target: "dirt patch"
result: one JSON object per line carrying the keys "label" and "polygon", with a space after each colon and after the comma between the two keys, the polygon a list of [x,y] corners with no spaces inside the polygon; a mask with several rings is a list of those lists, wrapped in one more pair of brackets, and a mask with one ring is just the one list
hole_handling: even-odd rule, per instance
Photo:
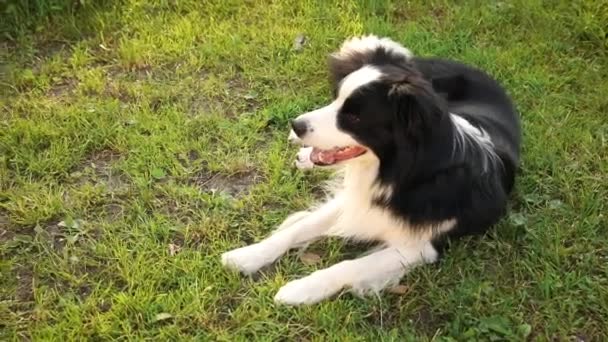
{"label": "dirt patch", "polygon": [[215,310],[214,314],[209,317],[205,324],[216,329],[230,329],[234,328],[235,321],[233,318],[233,312],[240,306],[241,300],[245,294],[241,293],[235,293],[233,296],[227,295],[220,297],[214,304],[215,307],[220,309]]}
{"label": "dirt patch", "polygon": [[98,306],[100,312],[103,313],[110,311],[112,307],[112,303],[108,301],[106,301],[102,299]]}
{"label": "dirt patch", "polygon": [[[151,215],[155,213],[159,213],[169,217],[185,226],[191,225],[200,219],[200,214],[204,209],[208,207],[208,203],[201,199],[186,199],[179,197],[177,198],[170,195],[160,193],[152,200],[146,210]],[[177,238],[177,242],[182,238]]]}
{"label": "dirt patch", "polygon": [[199,159],[200,157],[200,155],[198,151],[194,150],[190,150],[188,153],[188,158],[190,162],[193,162]]}
{"label": "dirt patch", "polygon": [[111,78],[127,78],[134,81],[143,81],[156,76],[155,69],[151,65],[141,62],[137,61],[132,63],[128,63],[124,65],[115,65],[107,67],[107,76]]}
{"label": "dirt patch", "polygon": [[15,234],[12,232],[4,228],[1,228],[0,226],[0,243],[10,241],[14,238]]}
{"label": "dirt patch", "polygon": [[200,185],[212,192],[218,191],[227,193],[233,196],[237,196],[240,194],[245,192],[254,181],[250,175],[236,176],[231,176],[215,175],[207,181]]}
{"label": "dirt patch", "polygon": [[65,246],[66,242],[65,236],[62,231],[58,224],[60,222],[53,222],[55,223],[50,223],[46,225],[45,233],[48,234],[46,237],[51,244],[54,250],[58,251],[62,251]]}
{"label": "dirt patch", "polygon": [[[131,63],[118,65],[108,65],[105,67],[106,75],[109,80],[122,80],[139,83],[140,82],[156,81],[165,83],[169,81],[180,81],[177,77],[177,72],[181,65],[181,62],[172,62],[160,65],[153,65],[140,61],[136,61],[135,63]],[[204,70],[201,74],[205,75],[207,74]],[[194,74],[191,76],[195,77],[198,75]]]}
{"label": "dirt patch", "polygon": [[95,169],[102,171],[108,169],[111,165],[111,164],[120,159],[121,155],[117,152],[113,150],[102,150],[91,154],[87,160],[88,164]]}
{"label": "dirt patch", "polygon": [[129,189],[129,181],[127,175],[112,169],[113,165],[123,157],[116,151],[107,149],[93,153],[80,164],[71,174],[71,178],[78,184],[92,183],[95,184],[104,184],[110,193],[123,192]]}
{"label": "dirt patch", "polygon": [[429,306],[423,306],[412,312],[412,313],[408,318],[409,320],[417,330],[425,333],[430,336],[434,335],[439,329],[445,325],[445,323],[450,321],[449,315],[445,314],[441,314],[434,312]]}
{"label": "dirt patch", "polygon": [[37,47],[37,58],[40,59],[46,58],[58,54],[62,54],[62,58],[67,58],[67,54],[70,50],[69,43],[59,40],[46,40],[39,43]]}
{"label": "dirt patch", "polygon": [[14,237],[14,233],[9,230],[9,227],[10,223],[9,218],[7,214],[1,211],[0,212],[0,242],[8,241],[10,240]]}
{"label": "dirt patch", "polygon": [[145,80],[153,76],[153,71],[152,66],[151,66],[147,64],[135,64],[130,66],[130,74],[137,80]]}
{"label": "dirt patch", "polygon": [[[223,102],[221,98],[193,98],[188,105],[187,112],[190,116],[207,115],[220,112],[227,108],[223,108]],[[232,114],[228,115],[232,117]]]}
{"label": "dirt patch", "polygon": [[419,6],[411,6],[406,4],[402,4],[395,7],[391,12],[391,16],[398,21],[417,20],[421,18],[434,18],[435,22],[440,22],[446,17],[447,13],[446,9],[444,7],[437,5],[432,6],[430,11],[425,10]]}
{"label": "dirt patch", "polygon": [[446,17],[447,13],[445,8],[437,5],[434,5],[431,11],[433,16],[434,17],[439,21],[440,21]]}
{"label": "dirt patch", "polygon": [[117,82],[110,80],[106,85],[102,95],[119,100],[122,103],[130,103],[135,102],[135,98],[126,90],[121,87]]}
{"label": "dirt patch", "polygon": [[124,216],[124,209],[122,205],[115,203],[111,203],[104,206],[104,211],[106,219],[111,222],[117,221],[119,219]]}
{"label": "dirt patch", "polygon": [[[272,263],[264,266],[256,272],[250,275],[249,276],[250,279],[255,282],[261,282],[265,283],[277,273],[279,269],[278,267],[279,263],[278,262],[274,262]],[[248,245],[254,242],[248,242],[247,245]]]}
{"label": "dirt patch", "polygon": [[[205,229],[199,228],[194,228],[188,232],[188,236],[182,236],[183,240],[181,245],[192,249],[198,249],[205,245],[209,240],[208,234]],[[179,237],[173,239],[174,241],[177,240],[179,244]]]}
{"label": "dirt patch", "polygon": [[74,245],[82,245],[86,239],[98,240],[101,236],[102,232],[100,228],[92,222],[79,219],[71,220],[66,220],[64,221],[55,220],[38,224],[33,230],[33,234],[36,234],[36,237],[43,240],[58,253],[62,252],[67,244]]}
{"label": "dirt patch", "polygon": [[394,18],[400,21],[404,21],[413,19],[417,16],[408,7],[404,6],[398,6],[391,13]]}
{"label": "dirt patch", "polygon": [[[52,279],[53,284],[52,286],[57,292],[62,293],[72,293],[76,296],[83,301],[87,299],[91,294],[93,290],[93,286],[86,283],[76,284],[71,281],[64,279]],[[75,275],[79,276],[83,273],[77,272],[71,272]]]}
{"label": "dirt patch", "polygon": [[78,295],[81,299],[85,299],[92,293],[92,289],[90,285],[86,284],[84,284],[77,287],[76,291]]}
{"label": "dirt patch", "polygon": [[202,115],[221,114],[226,117],[233,118],[238,117],[240,114],[254,111],[261,107],[261,102],[258,95],[245,80],[238,76],[227,80],[224,86],[223,92],[209,96],[193,97],[189,102],[187,106],[187,113],[193,117]]}
{"label": "dirt patch", "polygon": [[65,227],[65,222],[59,221],[51,221],[40,225],[35,228],[35,232],[51,246],[55,251],[60,252],[62,251],[67,243],[67,240],[70,235],[69,228]]}
{"label": "dirt patch", "polygon": [[34,278],[33,271],[28,268],[23,267],[17,269],[16,276],[17,280],[16,299],[23,302],[29,302],[34,300]]}
{"label": "dirt patch", "polygon": [[157,112],[164,106],[170,105],[175,103],[179,101],[179,100],[178,96],[172,95],[168,96],[166,96],[154,97],[150,98],[149,107],[152,112]]}
{"label": "dirt patch", "polygon": [[191,184],[196,186],[206,192],[227,194],[232,197],[238,197],[248,192],[251,187],[259,182],[261,177],[258,173],[252,170],[248,170],[230,175],[228,175],[217,173],[211,173],[203,172],[197,175],[191,180]]}
{"label": "dirt patch", "polygon": [[376,305],[365,317],[366,321],[372,325],[378,326],[383,329],[390,329],[394,328],[398,326],[402,323],[400,318],[399,309],[398,305],[393,305],[393,307],[386,308],[381,305]]}
{"label": "dirt patch", "polygon": [[51,86],[47,93],[49,97],[59,98],[70,95],[73,93],[78,83],[77,79],[71,78],[64,78],[59,81]]}

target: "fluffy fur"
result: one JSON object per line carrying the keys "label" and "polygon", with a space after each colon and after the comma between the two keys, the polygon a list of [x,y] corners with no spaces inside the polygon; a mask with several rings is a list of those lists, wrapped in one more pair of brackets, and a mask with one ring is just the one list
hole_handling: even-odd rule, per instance
{"label": "fluffy fur", "polygon": [[[289,250],[326,235],[337,235],[352,239],[382,242],[382,248],[360,258],[342,262],[285,285],[275,296],[275,301],[291,305],[316,303],[347,288],[359,294],[376,293],[397,282],[411,267],[436,261],[448,238],[484,232],[499,220],[505,211],[508,195],[512,188],[519,159],[520,131],[518,117],[510,99],[500,85],[484,72],[457,62],[431,58],[414,57],[410,51],[390,39],[368,36],[347,40],[339,51],[330,56],[329,64],[335,98],[329,105],[302,115],[294,120],[290,139],[303,145],[296,164],[300,167],[333,167],[340,170],[341,185],[335,189],[334,196],[320,207],[292,215],[266,240],[222,254],[224,266],[249,274],[276,260]],[[325,152],[350,146],[366,149],[364,154],[341,160],[330,166],[315,166],[315,151]]]}

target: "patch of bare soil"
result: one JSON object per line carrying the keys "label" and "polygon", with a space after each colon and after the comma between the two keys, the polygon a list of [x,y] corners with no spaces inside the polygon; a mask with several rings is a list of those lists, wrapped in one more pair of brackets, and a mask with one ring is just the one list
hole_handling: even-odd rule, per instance
{"label": "patch of bare soil", "polygon": [[369,324],[374,325],[383,329],[387,329],[389,330],[399,326],[402,322],[399,312],[399,308],[383,308],[380,304],[374,306],[370,312],[365,316],[365,319]]}
{"label": "patch of bare soil", "polygon": [[104,212],[107,220],[111,222],[119,220],[123,215],[124,214],[124,210],[123,206],[117,203],[111,203],[104,206]]}
{"label": "patch of bare soil", "polygon": [[423,306],[412,313],[407,319],[420,331],[425,332],[430,335],[434,335],[445,323],[451,321],[449,315],[435,312],[428,306]]}
{"label": "patch of bare soil", "polygon": [[17,286],[15,295],[17,300],[23,302],[29,302],[34,300],[34,283],[33,285],[34,277],[33,272],[31,269],[23,267],[16,270]]}
{"label": "patch of bare soil", "polygon": [[14,233],[9,230],[9,219],[7,214],[1,211],[0,212],[0,243],[3,242],[8,241],[13,239]]}
{"label": "patch of bare soil", "polygon": [[227,117],[232,118],[236,117],[245,112],[252,112],[261,107],[261,102],[256,93],[252,90],[250,85],[243,79],[239,77],[234,77],[226,82],[223,93],[212,96],[203,96],[192,98],[189,103],[188,108],[188,114],[193,117],[201,115],[207,115],[215,113],[220,113]]}
{"label": "patch of bare soil", "polygon": [[121,103],[125,104],[130,103],[135,101],[135,99],[125,88],[121,87],[119,83],[111,80],[109,80],[105,87],[103,94],[105,96],[119,100]]}
{"label": "patch of bare soil", "polygon": [[116,151],[107,149],[93,153],[81,163],[71,175],[74,180],[79,184],[90,183],[97,184],[101,183],[105,185],[110,193],[119,193],[128,190],[129,186],[129,182],[127,176],[112,169],[113,164],[123,157]]}
{"label": "patch of bare soil", "polygon": [[47,93],[51,97],[56,98],[60,98],[71,95],[79,82],[73,78],[62,78],[51,86]]}
{"label": "patch of bare soil", "polygon": [[191,183],[204,191],[214,193],[223,193],[233,197],[238,197],[248,192],[251,187],[259,182],[261,177],[258,173],[252,170],[248,170],[230,175],[220,174],[222,173],[204,172],[200,173],[191,180]]}
{"label": "patch of bare soil", "polygon": [[46,238],[51,244],[54,250],[59,251],[63,250],[64,246],[65,246],[66,242],[65,236],[59,226],[59,222],[51,222],[47,224],[43,229],[46,234]]}
{"label": "patch of bare soil", "polygon": [[113,163],[120,159],[121,155],[117,151],[111,150],[106,149],[106,150],[99,151],[92,154],[89,157],[86,161],[91,167],[102,172],[108,169],[111,165]]}

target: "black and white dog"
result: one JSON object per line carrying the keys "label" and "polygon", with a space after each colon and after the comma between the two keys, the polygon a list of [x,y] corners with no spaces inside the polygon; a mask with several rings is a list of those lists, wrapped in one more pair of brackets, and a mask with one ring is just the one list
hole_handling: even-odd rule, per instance
{"label": "black and white dog", "polygon": [[521,135],[518,115],[509,97],[498,83],[482,71],[456,62],[431,58],[413,57],[409,50],[387,38],[365,36],[348,40],[329,60],[335,99],[328,105],[293,119],[290,139],[302,145],[296,163],[298,167],[335,167],[341,171],[340,185],[331,199],[317,208],[293,214],[270,236],[261,242],[224,253],[221,258],[224,265],[248,275],[275,261],[289,250],[326,235],[336,235],[351,239],[382,242],[382,248],[358,259],[344,261],[284,285],[275,296],[276,302],[294,305],[316,303],[348,288],[358,294],[376,293],[398,282],[407,271],[418,265],[436,261],[448,238],[484,232],[504,215],[518,165]]}

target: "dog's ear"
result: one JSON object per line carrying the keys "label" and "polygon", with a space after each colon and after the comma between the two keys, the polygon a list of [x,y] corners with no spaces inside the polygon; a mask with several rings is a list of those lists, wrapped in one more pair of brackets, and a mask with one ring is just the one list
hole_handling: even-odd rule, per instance
{"label": "dog's ear", "polygon": [[434,91],[430,82],[423,78],[421,74],[411,69],[401,73],[396,79],[391,80],[391,83],[388,96],[393,108],[395,125],[394,128],[395,139],[397,143],[410,144],[422,144],[428,139],[432,138],[435,129],[444,112],[442,98]]}
{"label": "dog's ear", "polygon": [[335,53],[328,57],[328,65],[330,73],[330,82],[334,96],[337,96],[337,91],[340,84],[346,76],[365,65],[369,58],[367,54],[353,52],[353,53],[346,55],[342,55]]}

